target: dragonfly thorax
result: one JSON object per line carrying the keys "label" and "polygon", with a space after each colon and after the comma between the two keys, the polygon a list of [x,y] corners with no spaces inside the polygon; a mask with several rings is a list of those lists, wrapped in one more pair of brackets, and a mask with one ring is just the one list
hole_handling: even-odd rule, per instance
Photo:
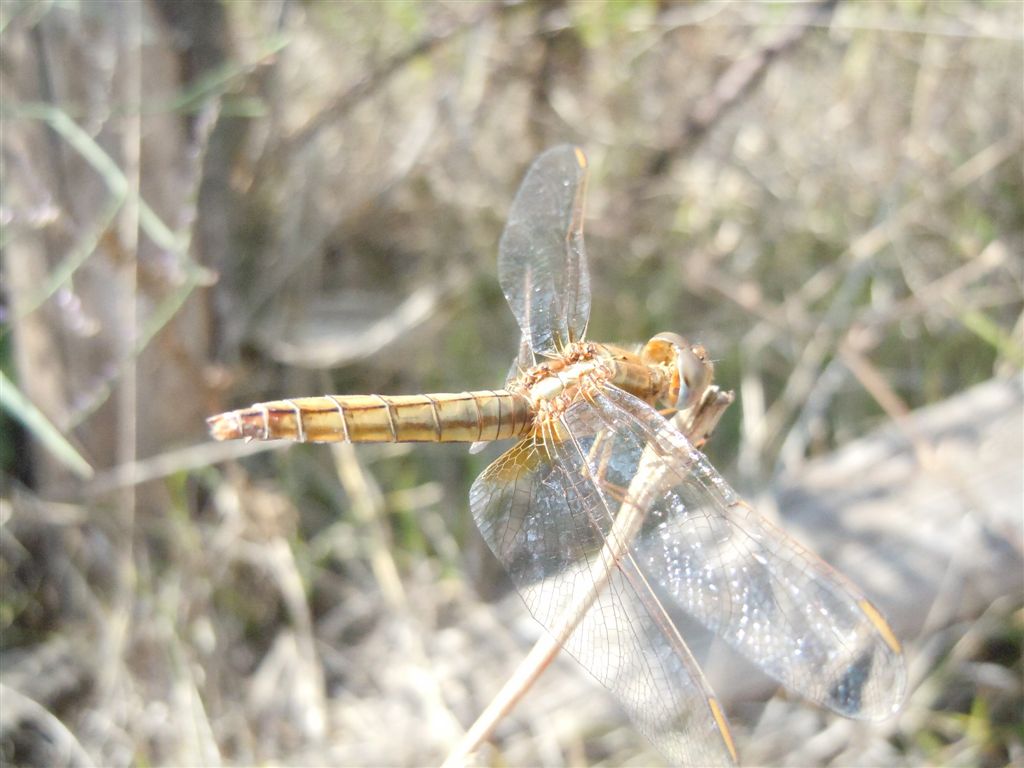
{"label": "dragonfly thorax", "polygon": [[672,334],[661,334],[653,339],[638,352],[613,345],[577,341],[560,354],[523,372],[509,388],[527,399],[540,420],[550,420],[581,399],[586,399],[588,393],[609,384],[624,390],[657,407],[678,410],[690,405],[711,380],[704,373],[708,364],[702,356],[703,349],[689,346],[682,338]]}
{"label": "dragonfly thorax", "polygon": [[526,397],[538,414],[550,415],[552,411],[561,411],[580,398],[586,387],[599,386],[615,377],[614,355],[607,346],[589,342],[575,342],[563,353],[524,371],[509,388]]}

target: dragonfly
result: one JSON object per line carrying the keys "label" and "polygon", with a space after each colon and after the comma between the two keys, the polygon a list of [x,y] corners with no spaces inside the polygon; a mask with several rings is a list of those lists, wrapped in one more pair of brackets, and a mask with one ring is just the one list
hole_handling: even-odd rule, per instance
{"label": "dragonfly", "polygon": [[573,657],[614,694],[636,727],[673,763],[683,765],[732,765],[739,761],[726,716],[681,633],[676,615],[694,619],[792,692],[847,717],[878,720],[895,713],[905,693],[905,672],[900,643],[878,609],[847,579],[757,513],[738,496],[699,450],[733,397],[712,384],[713,366],[704,348],[670,332],[659,334],[637,349],[585,340],[592,298],[582,230],[588,160],[578,147],[562,144],[537,157],[515,197],[499,246],[498,279],[523,335],[503,389],[412,396],[338,395],[269,401],[209,418],[213,438],[326,442],[470,442],[475,446],[510,438],[518,441],[484,470],[471,486],[469,504],[480,533],[507,571],[530,612]]}

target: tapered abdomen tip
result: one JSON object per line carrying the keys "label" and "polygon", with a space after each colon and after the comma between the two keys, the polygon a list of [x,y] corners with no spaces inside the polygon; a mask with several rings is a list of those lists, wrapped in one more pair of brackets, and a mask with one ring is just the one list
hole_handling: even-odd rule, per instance
{"label": "tapered abdomen tip", "polygon": [[207,423],[211,437],[219,441],[239,439],[245,437],[242,427],[242,421],[238,416],[237,412],[226,412],[207,418]]}

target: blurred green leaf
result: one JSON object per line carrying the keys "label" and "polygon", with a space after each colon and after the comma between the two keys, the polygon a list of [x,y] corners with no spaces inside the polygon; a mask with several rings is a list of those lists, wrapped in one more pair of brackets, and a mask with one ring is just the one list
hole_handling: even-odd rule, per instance
{"label": "blurred green leaf", "polygon": [[960,312],[958,316],[964,326],[997,351],[999,355],[1019,368],[1024,368],[1024,352],[1019,341],[1017,341],[979,309],[967,309]]}
{"label": "blurred green leaf", "polygon": [[383,5],[387,18],[401,28],[402,32],[411,35],[419,34],[423,24],[424,9],[422,3],[411,0],[391,0]]}
{"label": "blurred green leaf", "polygon": [[57,428],[46,417],[15,385],[4,373],[0,371],[0,406],[23,425],[51,454],[78,476],[84,479],[91,478],[94,474],[93,468],[77,451]]}

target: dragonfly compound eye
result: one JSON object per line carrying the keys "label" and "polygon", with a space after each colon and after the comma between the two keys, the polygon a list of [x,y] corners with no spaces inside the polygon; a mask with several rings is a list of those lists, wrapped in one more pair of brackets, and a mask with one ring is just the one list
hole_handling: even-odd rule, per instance
{"label": "dragonfly compound eye", "polygon": [[684,338],[674,333],[661,333],[652,338],[645,346],[642,352],[642,357],[645,362],[662,366],[669,378],[669,383],[663,398],[666,405],[677,410],[683,410],[697,404],[711,381],[711,366],[707,359],[706,353],[702,346],[689,344]]}

